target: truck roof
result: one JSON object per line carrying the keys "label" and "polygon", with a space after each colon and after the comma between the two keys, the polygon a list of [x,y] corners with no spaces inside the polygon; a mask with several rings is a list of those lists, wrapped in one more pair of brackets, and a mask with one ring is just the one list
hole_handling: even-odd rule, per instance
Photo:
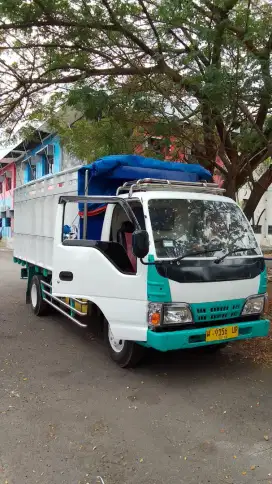
{"label": "truck roof", "polygon": [[123,193],[119,195],[119,196],[128,200],[130,199],[133,200],[138,199],[142,200],[159,199],[184,199],[199,200],[216,201],[220,202],[221,201],[227,203],[236,203],[231,198],[221,195],[214,193],[209,193],[189,191],[184,191],[159,190],[155,191],[137,191],[133,192],[133,196],[131,198],[128,193]]}
{"label": "truck roof", "polygon": [[126,182],[121,186],[117,190],[116,195],[119,195],[123,193],[128,193],[129,197],[132,197],[135,192],[139,192],[162,191],[180,192],[199,193],[210,193],[219,195],[223,194],[225,190],[221,188],[215,183],[209,183],[205,181],[195,182],[186,182],[175,180],[146,178],[137,180]]}

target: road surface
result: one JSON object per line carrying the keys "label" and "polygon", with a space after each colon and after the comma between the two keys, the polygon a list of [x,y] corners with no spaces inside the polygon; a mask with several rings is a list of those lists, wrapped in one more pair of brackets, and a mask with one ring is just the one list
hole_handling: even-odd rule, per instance
{"label": "road surface", "polygon": [[235,347],[225,350],[220,356],[204,357],[201,353],[151,354],[146,362],[136,370],[122,370],[109,360],[103,345],[62,317],[57,315],[41,319],[34,317],[29,306],[25,306],[25,282],[19,279],[19,267],[12,264],[11,252],[0,251],[0,333],[1,343],[0,364],[1,386],[0,410],[1,414],[0,437],[0,484],[94,484],[97,474],[103,477],[105,484],[238,484],[272,483],[272,369],[258,367],[243,359]]}

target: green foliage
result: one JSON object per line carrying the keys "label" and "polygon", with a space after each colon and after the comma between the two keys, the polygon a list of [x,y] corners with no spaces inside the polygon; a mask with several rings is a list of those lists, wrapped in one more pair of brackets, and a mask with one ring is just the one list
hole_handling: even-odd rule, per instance
{"label": "green foliage", "polygon": [[106,118],[99,122],[82,119],[75,123],[72,129],[61,123],[52,123],[52,126],[55,128],[66,148],[80,160],[84,162],[89,162],[106,155],[131,152],[133,148],[132,143],[128,134],[128,128],[119,124],[116,124],[113,119]]}
{"label": "green foliage", "polygon": [[[272,26],[272,6],[270,0],[212,0],[203,2],[186,0],[80,0],[0,0],[0,35],[2,47],[0,53],[0,122],[11,131],[28,117],[31,123],[41,117],[49,119],[53,127],[58,130],[68,149],[85,161],[104,154],[133,151],[139,142],[145,140],[145,133],[162,138],[161,144],[169,145],[171,137],[175,136],[177,149],[191,149],[203,164],[213,169],[218,152],[225,163],[224,176],[232,197],[237,188],[246,182],[248,177],[269,154],[272,133],[271,116],[272,79],[271,74]],[[56,113],[63,105],[82,114],[81,119],[71,127],[67,119],[60,120]],[[145,153],[155,153],[150,145]]]}

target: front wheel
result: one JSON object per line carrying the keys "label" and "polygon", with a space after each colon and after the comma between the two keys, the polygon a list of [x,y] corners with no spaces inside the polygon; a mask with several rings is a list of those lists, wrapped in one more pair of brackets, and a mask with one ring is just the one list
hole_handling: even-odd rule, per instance
{"label": "front wheel", "polygon": [[136,343],[132,341],[123,340],[115,339],[108,323],[106,323],[106,338],[110,356],[119,366],[123,368],[134,367],[140,362],[144,355],[145,348]]}
{"label": "front wheel", "polygon": [[47,314],[49,307],[45,301],[44,301],[42,296],[41,281],[41,276],[37,275],[34,275],[31,281],[30,288],[30,298],[31,306],[33,311],[36,316],[42,316]]}

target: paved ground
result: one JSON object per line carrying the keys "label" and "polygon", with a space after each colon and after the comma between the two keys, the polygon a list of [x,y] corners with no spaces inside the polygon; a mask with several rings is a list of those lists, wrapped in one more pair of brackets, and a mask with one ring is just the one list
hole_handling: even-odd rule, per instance
{"label": "paved ground", "polygon": [[144,365],[133,371],[121,370],[109,360],[103,345],[58,316],[40,319],[34,317],[29,306],[24,305],[25,281],[19,280],[19,268],[11,264],[11,254],[0,250],[0,339],[1,343],[0,362],[0,484],[94,484],[96,475],[101,475],[107,484],[241,484],[272,483],[272,369],[262,369],[242,360],[235,348],[228,349],[220,356],[207,358],[200,354],[152,354]]}

